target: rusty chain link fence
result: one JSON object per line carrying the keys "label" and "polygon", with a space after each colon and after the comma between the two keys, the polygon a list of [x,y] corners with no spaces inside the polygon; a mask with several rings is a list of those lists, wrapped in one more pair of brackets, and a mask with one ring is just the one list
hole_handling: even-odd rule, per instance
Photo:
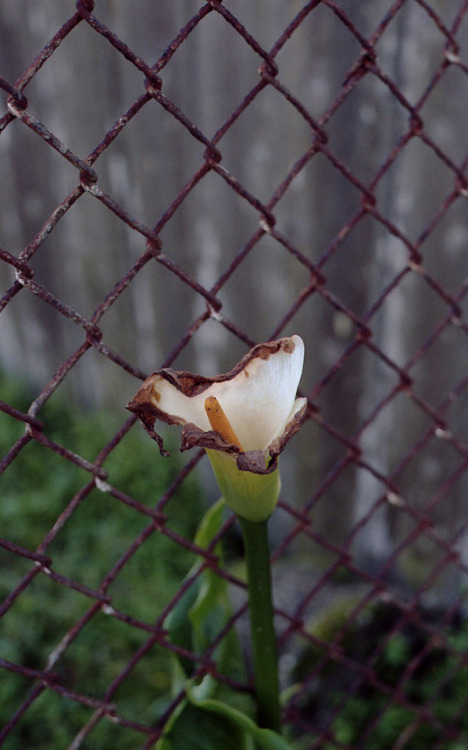
{"label": "rusty chain link fence", "polygon": [[[216,658],[218,644],[235,628],[248,652],[243,626],[247,606],[235,523],[228,515],[221,531],[226,559],[193,543],[195,529],[213,492],[202,453],[163,459],[124,407],[150,369],[171,366],[199,371],[215,362],[227,370],[256,342],[298,332],[306,343],[306,364],[301,389],[309,404],[304,426],[285,452],[282,495],[272,523],[275,601],[286,727],[294,747],[338,749],[465,748],[468,741],[468,625],[466,611],[468,552],[466,401],[468,393],[466,299],[467,217],[468,1],[403,0],[356,3],[352,0],[270,3],[211,0],[170,4],[134,3],[141,44],[118,23],[119,2],[80,0],[60,3],[61,23],[38,24],[38,49],[21,48],[22,68],[0,70],[2,175],[0,344],[2,353],[0,519],[0,739],[4,747],[153,747],[183,698],[169,693],[170,654],[193,660],[197,676],[211,675],[243,700],[251,693],[251,677],[226,675]],[[179,649],[168,639],[167,618],[192,581],[184,578],[196,560],[228,583],[234,614],[201,655]],[[113,61],[125,79],[127,98],[93,121],[90,114],[117,81],[104,71]],[[48,172],[41,205],[26,227],[13,227],[41,170]],[[49,74],[66,76],[69,70],[85,69],[86,95],[71,77],[54,100]],[[217,66],[226,66],[222,103],[209,86]],[[77,96],[71,140],[58,115]],[[205,185],[215,185],[197,216],[187,208]],[[6,56],[23,33],[21,21],[9,43],[7,25],[0,32]],[[158,46],[138,13],[157,14]],[[179,171],[176,183],[158,159],[164,149]],[[91,46],[102,54],[102,67],[88,67]],[[60,254],[75,223],[75,251]],[[208,253],[210,232],[221,236],[219,252]],[[91,424],[86,440],[79,437],[74,420]],[[23,178],[13,185],[14,163],[20,160]],[[222,229],[231,211],[237,234]],[[108,179],[112,154],[118,178]],[[147,209],[139,211],[138,193],[144,194]],[[5,21],[13,5],[3,0]]]}

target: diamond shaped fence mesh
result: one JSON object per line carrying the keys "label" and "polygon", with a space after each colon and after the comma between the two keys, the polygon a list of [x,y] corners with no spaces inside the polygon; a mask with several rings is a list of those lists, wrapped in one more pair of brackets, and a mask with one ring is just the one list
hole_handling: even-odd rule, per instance
{"label": "diamond shaped fence mesh", "polygon": [[[40,0],[1,4],[0,235],[1,470],[0,483],[0,742],[7,748],[154,747],[183,699],[183,691],[170,693],[171,658],[176,654],[192,662],[197,677],[209,674],[242,705],[252,693],[251,673],[228,674],[217,658],[219,644],[237,630],[249,665],[245,584],[237,525],[228,514],[215,545],[205,550],[193,541],[196,527],[216,494],[203,452],[179,455],[171,428],[164,433],[172,457],[164,459],[124,407],[148,373],[159,367],[175,367],[211,375],[229,370],[252,345],[297,332],[306,342],[306,362],[300,392],[309,399],[304,425],[282,456],[283,493],[271,522],[275,606],[286,731],[294,748],[462,749],[468,741],[468,624],[466,612],[468,553],[466,404],[468,389],[466,321],[468,114],[468,3],[464,0],[343,0],[126,2]],[[167,632],[168,617],[197,576],[207,570],[226,582],[234,612],[201,652],[174,645]]]}

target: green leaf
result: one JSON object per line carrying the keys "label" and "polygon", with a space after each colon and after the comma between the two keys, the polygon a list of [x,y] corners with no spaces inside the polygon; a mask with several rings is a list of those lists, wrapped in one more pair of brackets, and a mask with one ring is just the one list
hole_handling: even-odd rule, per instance
{"label": "green leaf", "polygon": [[[192,585],[179,600],[176,606],[171,612],[167,621],[167,626],[170,640],[173,644],[190,651],[194,651],[193,634],[193,626],[188,613],[195,602],[199,593],[200,583],[197,577]],[[185,677],[189,677],[194,672],[194,665],[193,661],[182,656],[176,656],[177,659],[183,671]]]}
{"label": "green leaf", "polygon": [[215,504],[208,509],[201,521],[196,533],[194,540],[195,544],[203,549],[207,549],[215,535],[221,529],[222,517],[225,506],[224,498],[220,498]]}
{"label": "green leaf", "polygon": [[228,726],[225,720],[221,715],[217,715],[186,702],[182,710],[171,724],[167,727],[165,735],[156,745],[156,750],[221,750],[252,750],[245,743],[244,732],[236,726]]}
{"label": "green leaf", "polygon": [[[192,567],[185,580],[196,576],[192,584],[179,601],[168,617],[167,624],[170,639],[172,643],[196,654],[203,654],[222,629],[232,614],[232,610],[227,591],[227,585],[225,580],[208,568],[202,569],[202,564],[198,562]],[[233,676],[240,677],[242,673],[241,667],[240,650],[235,631],[231,630],[218,646],[214,655],[219,669]],[[195,537],[195,543],[206,550],[221,527],[223,510],[226,505],[222,499],[206,512]],[[189,658],[177,657],[184,676],[190,678],[194,671],[194,663]],[[215,550],[220,556],[220,544]],[[177,676],[180,689],[180,670]]]}
{"label": "green leaf", "polygon": [[157,744],[157,750],[227,750],[290,750],[290,745],[279,735],[271,730],[260,728],[248,716],[226,704],[212,699],[197,700],[193,691],[187,690],[187,701],[181,710],[169,722],[164,736]]}

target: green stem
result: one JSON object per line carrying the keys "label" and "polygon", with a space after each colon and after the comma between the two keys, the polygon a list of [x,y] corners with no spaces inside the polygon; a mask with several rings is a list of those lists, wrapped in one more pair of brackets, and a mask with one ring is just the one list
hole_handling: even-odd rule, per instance
{"label": "green stem", "polygon": [[252,645],[255,679],[255,686],[259,726],[280,732],[280,713],[277,647],[273,616],[270,558],[270,552],[268,540],[267,520],[258,523],[247,520],[239,516],[238,519],[243,533],[248,577],[249,607]]}

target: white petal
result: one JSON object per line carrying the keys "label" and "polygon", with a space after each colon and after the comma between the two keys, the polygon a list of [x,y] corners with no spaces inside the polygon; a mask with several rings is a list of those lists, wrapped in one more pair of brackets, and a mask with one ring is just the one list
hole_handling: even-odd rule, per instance
{"label": "white petal", "polygon": [[281,349],[266,359],[255,358],[231,381],[213,384],[209,392],[217,397],[242,445],[243,450],[266,449],[270,442],[284,430],[290,416],[302,372],[304,355],[304,344],[298,336],[293,336],[294,348],[290,353]]}
{"label": "white petal", "polygon": [[152,401],[157,408],[180,423],[192,423],[198,426],[201,430],[207,431],[211,429],[209,421],[204,408],[204,403],[207,395],[207,391],[195,396],[187,396],[174,385],[159,375],[153,382],[154,393],[152,397]]}
{"label": "white petal", "polygon": [[270,445],[273,441],[282,436],[287,425],[291,423],[297,413],[304,409],[307,403],[307,398],[303,397],[298,397],[294,402],[289,415],[283,425],[272,438],[269,442]]}
{"label": "white petal", "polygon": [[256,356],[231,379],[213,383],[200,394],[193,396],[186,396],[167,380],[161,378],[153,384],[157,394],[154,404],[162,411],[181,422],[192,422],[205,431],[211,429],[204,407],[205,398],[209,395],[216,396],[240,441],[243,451],[265,449],[277,437],[281,435],[294,413],[299,409],[303,402],[296,407],[295,398],[302,371],[304,355],[304,345],[299,336],[293,336],[290,340],[295,347],[282,348],[266,357]]}

